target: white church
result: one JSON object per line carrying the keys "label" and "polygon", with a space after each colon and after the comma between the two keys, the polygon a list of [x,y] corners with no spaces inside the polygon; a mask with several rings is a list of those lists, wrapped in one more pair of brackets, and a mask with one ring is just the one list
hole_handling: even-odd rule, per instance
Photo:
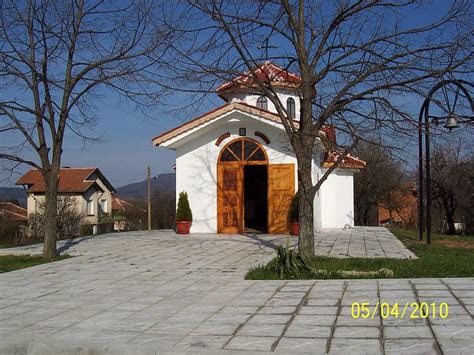
{"label": "white church", "polygon": [[[153,145],[176,150],[176,194],[187,192],[193,216],[191,233],[241,233],[250,230],[273,234],[289,233],[288,212],[293,197],[297,189],[297,162],[283,126],[272,102],[265,97],[258,95],[253,87],[251,76],[247,73],[217,88],[216,92],[225,101],[223,105],[212,110],[154,138]],[[365,166],[365,162],[353,156],[348,156],[338,168],[333,171],[317,193],[314,202],[314,224],[316,231],[325,228],[345,228],[354,226],[353,175]],[[263,74],[272,81],[281,101],[286,104],[289,115],[298,120],[300,107],[297,89],[300,77],[266,61],[256,71],[256,75]],[[321,143],[316,145],[313,161],[313,181],[317,181],[334,162],[336,158],[335,154],[328,154]],[[334,130],[326,127],[325,132],[335,140]]]}

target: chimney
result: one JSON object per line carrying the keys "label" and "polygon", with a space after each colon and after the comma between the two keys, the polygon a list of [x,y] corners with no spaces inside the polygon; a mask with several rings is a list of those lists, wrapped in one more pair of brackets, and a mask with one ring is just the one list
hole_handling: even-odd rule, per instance
{"label": "chimney", "polygon": [[336,130],[335,126],[330,125],[326,125],[322,127],[322,129],[326,134],[327,138],[333,143],[336,144]]}

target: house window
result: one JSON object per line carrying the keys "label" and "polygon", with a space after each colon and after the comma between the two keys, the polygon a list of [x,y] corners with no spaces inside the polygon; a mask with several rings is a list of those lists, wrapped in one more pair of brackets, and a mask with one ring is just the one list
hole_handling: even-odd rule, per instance
{"label": "house window", "polygon": [[94,215],[94,201],[91,199],[87,201],[87,215]]}
{"label": "house window", "polygon": [[107,209],[107,200],[105,199],[101,199],[100,204],[101,210],[103,213],[107,213],[108,212]]}
{"label": "house window", "polygon": [[263,110],[268,110],[268,102],[266,97],[262,96],[260,96],[257,100],[257,107]]}
{"label": "house window", "polygon": [[291,97],[287,99],[287,110],[289,118],[294,119],[295,117],[295,100]]}

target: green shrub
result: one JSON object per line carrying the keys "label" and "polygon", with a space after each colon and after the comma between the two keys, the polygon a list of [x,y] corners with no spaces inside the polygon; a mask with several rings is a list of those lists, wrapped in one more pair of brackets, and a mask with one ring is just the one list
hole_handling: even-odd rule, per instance
{"label": "green shrub", "polygon": [[276,248],[276,258],[271,261],[267,266],[267,270],[276,273],[281,279],[289,277],[292,278],[299,278],[302,273],[310,272],[310,269],[303,258],[299,255],[292,249],[290,248],[288,239],[285,247],[278,245]]}
{"label": "green shrub", "polygon": [[179,195],[178,205],[176,215],[176,221],[192,221],[192,212],[189,205],[188,197],[186,192],[181,192]]}
{"label": "green shrub", "polygon": [[298,193],[296,193],[292,200],[289,211],[289,213],[288,217],[290,222],[298,222],[299,220],[299,202]]}

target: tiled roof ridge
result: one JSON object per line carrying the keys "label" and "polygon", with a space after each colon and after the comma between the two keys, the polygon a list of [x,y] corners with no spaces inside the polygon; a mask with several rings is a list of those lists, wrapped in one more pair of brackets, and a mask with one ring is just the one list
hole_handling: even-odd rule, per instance
{"label": "tiled roof ridge", "polygon": [[158,143],[158,145],[163,143],[168,140],[173,138],[180,134],[187,132],[188,130],[199,126],[208,121],[204,121],[194,126],[192,124],[209,116],[219,111],[227,108],[230,110],[235,109],[248,108],[262,113],[268,116],[271,116],[272,118],[268,117],[264,117],[274,122],[282,124],[278,114],[270,111],[261,109],[256,106],[250,105],[246,103],[242,102],[234,102],[232,103],[227,103],[216,108],[203,114],[176,127],[166,131],[157,136],[155,136],[152,140],[156,146],[157,145],[154,141],[164,137],[187,126],[192,126],[190,128],[168,138]]}
{"label": "tiled roof ridge", "polygon": [[219,86],[216,90],[218,93],[229,89],[233,87],[237,84],[242,84],[250,86],[254,85],[254,77],[264,73],[266,77],[261,80],[270,79],[271,82],[275,82],[286,83],[292,85],[297,85],[301,81],[301,77],[298,75],[289,71],[270,61],[265,61],[265,62],[253,68],[253,74],[251,70],[244,71],[244,73],[229,81]]}
{"label": "tiled roof ridge", "polygon": [[[59,169],[59,180],[58,193],[82,193],[98,183],[93,179],[88,179],[93,173],[98,172],[101,177],[103,176],[97,167],[68,167]],[[41,193],[45,192],[45,182],[40,170],[36,169],[31,169],[16,181],[16,185],[31,185],[26,192],[35,193]]]}

